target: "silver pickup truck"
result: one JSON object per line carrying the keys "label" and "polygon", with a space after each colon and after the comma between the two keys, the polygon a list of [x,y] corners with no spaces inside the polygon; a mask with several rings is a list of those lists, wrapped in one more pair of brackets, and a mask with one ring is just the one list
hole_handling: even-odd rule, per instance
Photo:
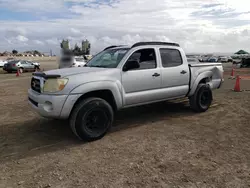
{"label": "silver pickup truck", "polygon": [[69,120],[72,131],[82,140],[91,141],[102,138],[108,131],[112,125],[114,117],[114,112],[125,108],[174,99],[179,98],[188,97],[192,109],[197,112],[205,112],[210,106],[213,99],[212,90],[220,88],[223,81],[223,68],[221,63],[204,63],[188,64],[186,56],[182,48],[177,43],[153,42],[140,42],[130,46],[114,46],[108,47],[95,56],[82,68],[66,68],[34,73],[31,82],[31,87],[28,91],[28,97],[30,105],[42,116],[48,118]]}

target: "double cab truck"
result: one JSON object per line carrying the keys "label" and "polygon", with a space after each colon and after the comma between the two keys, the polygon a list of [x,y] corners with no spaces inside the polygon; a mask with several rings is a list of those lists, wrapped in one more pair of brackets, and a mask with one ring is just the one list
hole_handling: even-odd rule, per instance
{"label": "double cab truck", "polygon": [[42,116],[47,118],[68,120],[72,130],[79,139],[87,141],[93,141],[102,138],[112,126],[115,112],[122,109],[163,101],[186,97],[189,98],[191,108],[196,112],[204,112],[208,110],[213,100],[212,90],[220,88],[223,82],[223,68],[221,63],[201,63],[189,64],[182,48],[177,43],[155,42],[140,42],[130,46],[112,46],[108,47],[92,58],[84,67],[78,68],[69,68],[59,69],[42,72],[34,72],[31,81],[31,87],[28,91],[28,97],[30,105]]}

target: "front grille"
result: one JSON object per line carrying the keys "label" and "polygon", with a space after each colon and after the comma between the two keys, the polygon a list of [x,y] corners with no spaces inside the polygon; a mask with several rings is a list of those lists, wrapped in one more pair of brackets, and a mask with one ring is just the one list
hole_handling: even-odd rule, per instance
{"label": "front grille", "polygon": [[31,80],[31,86],[32,90],[37,91],[35,92],[41,93],[40,82],[40,80],[33,77]]}

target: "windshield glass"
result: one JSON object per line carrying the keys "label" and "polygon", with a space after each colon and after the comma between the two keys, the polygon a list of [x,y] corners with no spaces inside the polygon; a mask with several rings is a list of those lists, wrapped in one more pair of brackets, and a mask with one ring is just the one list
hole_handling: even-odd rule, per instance
{"label": "windshield glass", "polygon": [[121,48],[117,49],[110,49],[103,51],[92,58],[85,66],[90,67],[94,67],[111,68],[116,68],[122,59],[129,49],[130,48]]}

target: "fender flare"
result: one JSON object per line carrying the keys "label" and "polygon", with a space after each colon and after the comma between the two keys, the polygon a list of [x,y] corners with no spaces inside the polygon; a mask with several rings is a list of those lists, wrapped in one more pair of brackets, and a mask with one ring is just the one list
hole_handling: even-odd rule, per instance
{"label": "fender flare", "polygon": [[118,82],[111,81],[107,80],[103,80],[101,81],[97,81],[85,83],[78,86],[71,90],[69,95],[77,95],[81,96],[79,98],[85,94],[88,94],[86,93],[102,90],[110,90],[113,95],[117,108],[118,109],[122,108],[123,104],[123,100],[122,93],[121,84]]}
{"label": "fender flare", "polygon": [[209,80],[209,82],[206,82],[210,85],[211,84],[210,79],[209,79],[213,74],[213,72],[211,71],[208,71],[204,72],[198,75],[194,82],[190,84],[191,89],[188,95],[188,96],[192,96],[195,92],[201,80],[206,79],[204,78],[208,78]]}

